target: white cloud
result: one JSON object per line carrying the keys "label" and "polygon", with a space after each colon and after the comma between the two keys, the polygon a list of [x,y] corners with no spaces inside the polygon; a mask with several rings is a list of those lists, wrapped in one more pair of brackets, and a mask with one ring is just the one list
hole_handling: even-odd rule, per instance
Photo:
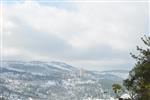
{"label": "white cloud", "polygon": [[4,59],[10,60],[14,59],[12,60],[27,60],[31,59],[40,60],[48,60],[50,59],[46,56],[37,54],[33,52],[32,52],[22,49],[15,48],[13,47],[4,48],[6,47],[3,48]]}
{"label": "white cloud", "polygon": [[[44,59],[52,58],[61,60],[68,61],[68,60],[74,64],[88,66],[91,70],[90,66],[108,66],[108,64],[115,66],[125,65],[125,62],[132,62],[128,60],[128,55],[129,51],[136,47],[134,46],[140,44],[140,38],[143,34],[148,32],[148,4],[146,3],[99,3],[89,3],[75,2],[74,6],[76,7],[75,10],[60,9],[60,8],[53,6],[44,6],[38,3],[34,2],[27,2],[20,4],[8,5],[4,7],[4,26],[4,47],[7,49],[11,47],[16,49],[9,49],[7,52],[7,59],[10,56],[18,57],[35,59],[40,57]],[[107,65],[104,64],[107,63]]]}

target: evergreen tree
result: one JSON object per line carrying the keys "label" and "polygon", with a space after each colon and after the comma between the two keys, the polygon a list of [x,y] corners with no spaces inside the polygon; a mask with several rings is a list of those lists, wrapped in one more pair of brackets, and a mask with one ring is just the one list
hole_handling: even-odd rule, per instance
{"label": "evergreen tree", "polygon": [[141,38],[143,42],[146,45],[144,50],[142,47],[137,46],[137,51],[139,51],[139,55],[135,55],[131,53],[131,56],[137,61],[133,69],[129,72],[129,76],[128,79],[124,80],[124,85],[129,92],[129,96],[130,95],[132,100],[150,100],[150,37],[148,36],[144,36],[144,38]]}

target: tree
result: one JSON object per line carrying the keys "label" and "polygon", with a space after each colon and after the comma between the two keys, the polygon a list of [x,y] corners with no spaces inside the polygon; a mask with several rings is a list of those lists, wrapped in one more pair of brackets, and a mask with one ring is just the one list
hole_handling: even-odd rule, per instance
{"label": "tree", "polygon": [[121,85],[117,84],[113,84],[112,87],[112,89],[116,95],[116,98],[120,98],[120,95],[119,94],[121,93],[122,89]]}
{"label": "tree", "polygon": [[7,100],[3,97],[0,97],[0,100]]}
{"label": "tree", "polygon": [[134,99],[135,94],[136,94],[134,90],[136,89],[136,84],[134,84],[133,80],[128,79],[124,80],[124,83],[123,83],[127,90],[128,90],[128,94],[130,95],[131,99],[131,100],[135,100]]}
{"label": "tree", "polygon": [[150,37],[146,36],[145,35],[143,39],[143,37],[141,38],[143,42],[145,45],[145,49],[144,49],[141,47],[137,46],[137,51],[139,51],[139,55],[135,55],[131,53],[131,56],[137,61],[133,69],[129,72],[129,76],[128,79],[124,80],[124,85],[128,91],[130,96],[132,100],[149,100],[150,98]]}

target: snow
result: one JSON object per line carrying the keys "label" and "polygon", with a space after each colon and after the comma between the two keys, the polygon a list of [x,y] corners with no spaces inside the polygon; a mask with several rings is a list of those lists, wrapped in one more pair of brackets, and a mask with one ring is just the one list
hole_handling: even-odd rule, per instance
{"label": "snow", "polygon": [[[73,68],[70,66],[66,64],[57,62],[57,63],[48,62],[42,63],[44,62],[33,62],[35,63],[29,62],[18,62],[20,63],[14,62],[6,62],[4,67],[5,68],[13,70],[20,72],[21,71],[28,71],[33,75],[31,75],[27,73],[21,73],[6,72],[2,73],[3,77],[5,80],[7,88],[14,91],[26,93],[26,91],[24,92],[25,88],[28,92],[30,89],[31,93],[31,96],[36,94],[40,96],[38,97],[45,98],[49,98],[49,93],[51,93],[50,97],[57,98],[61,98],[64,100],[66,100],[62,98],[70,98],[74,97],[74,98],[78,97],[76,95],[77,93],[81,93],[81,96],[82,100],[117,100],[113,98],[112,98],[110,94],[103,94],[104,92],[107,88],[104,83],[101,83],[97,80],[101,79],[105,79],[106,78],[110,80],[116,79],[116,76],[112,75],[113,74],[122,75],[118,72],[96,72],[93,74],[87,71],[83,76],[77,74],[80,73],[80,70],[73,70],[76,68]],[[55,74],[62,75],[61,82],[60,86],[57,86],[59,81],[56,79],[51,78],[51,72],[56,70]],[[35,74],[42,75],[44,78],[44,82],[43,80],[34,78],[33,74],[37,75]],[[15,94],[11,94],[9,98],[11,98],[8,100],[12,100],[13,97],[17,98],[14,100],[19,100],[19,95]],[[20,66],[13,67],[11,64],[18,64],[23,65],[21,70]],[[61,93],[60,97],[55,91],[59,90],[60,87],[63,90],[59,92]],[[32,97],[26,97],[26,100],[34,100],[36,99]],[[101,92],[97,94],[101,96],[89,96],[90,93],[92,95],[98,92]],[[122,98],[128,97],[127,94],[123,94],[125,95],[122,95]],[[25,70],[23,69],[25,65],[29,69]],[[28,79],[26,80],[19,80],[17,79],[22,79],[22,77]],[[63,93],[65,89],[66,94],[63,94]],[[60,73],[62,71],[64,71],[64,74]],[[43,75],[48,75],[48,78],[46,77]],[[93,87],[89,87],[90,84]],[[36,69],[34,71],[34,68],[38,68]],[[32,79],[30,82],[30,78]],[[53,99],[53,100],[57,100],[56,99]],[[61,99],[57,99],[58,100],[60,100]],[[30,69],[31,66],[31,71]],[[68,76],[70,77],[65,77]],[[99,77],[101,78],[96,78]],[[58,73],[57,71],[58,69]],[[104,88],[103,86],[104,84]],[[86,89],[87,87],[87,91]]]}
{"label": "snow", "polygon": [[33,100],[30,96],[29,99],[29,100]]}
{"label": "snow", "polygon": [[63,67],[62,66],[51,63],[48,63],[48,64],[57,68],[60,69],[68,71],[72,71],[70,69]]}
{"label": "snow", "polygon": [[[88,97],[90,98],[84,99],[82,100],[109,100],[107,99],[96,99],[95,97],[95,99]],[[109,99],[110,100],[118,100],[111,97]]]}
{"label": "snow", "polygon": [[57,84],[53,81],[49,81],[45,84],[47,85],[51,85],[49,86],[54,85]]}
{"label": "snow", "polygon": [[126,99],[130,98],[129,94],[124,94],[120,97]]}
{"label": "snow", "polygon": [[124,74],[126,73],[122,73],[118,72],[117,73],[115,72],[111,72],[110,74],[120,77],[124,79],[126,79],[128,77],[128,73]]}

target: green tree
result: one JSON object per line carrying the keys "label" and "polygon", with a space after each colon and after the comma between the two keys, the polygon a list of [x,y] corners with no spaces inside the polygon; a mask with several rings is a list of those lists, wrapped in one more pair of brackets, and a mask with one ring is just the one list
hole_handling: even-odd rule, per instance
{"label": "green tree", "polygon": [[0,97],[0,100],[7,100],[3,97]]}
{"label": "green tree", "polygon": [[[136,85],[133,81],[133,79],[128,79],[124,80],[123,86],[124,85],[128,91],[129,96],[130,94],[131,100],[135,100],[134,99],[136,92],[135,94],[136,87]],[[129,76],[130,76],[130,75],[129,74]]]}
{"label": "green tree", "polygon": [[116,95],[116,99],[117,97],[119,100],[120,96],[121,91],[122,93],[122,89],[121,85],[117,84],[113,84],[112,87],[112,89]]}
{"label": "green tree", "polygon": [[149,100],[150,98],[150,37],[148,36],[144,36],[144,38],[141,38],[143,42],[145,45],[145,49],[144,49],[141,47],[137,46],[137,51],[139,51],[139,54],[137,55],[135,55],[131,53],[131,56],[137,61],[133,69],[129,72],[129,76],[128,79],[124,80],[124,85],[128,91],[130,96],[132,100]]}

